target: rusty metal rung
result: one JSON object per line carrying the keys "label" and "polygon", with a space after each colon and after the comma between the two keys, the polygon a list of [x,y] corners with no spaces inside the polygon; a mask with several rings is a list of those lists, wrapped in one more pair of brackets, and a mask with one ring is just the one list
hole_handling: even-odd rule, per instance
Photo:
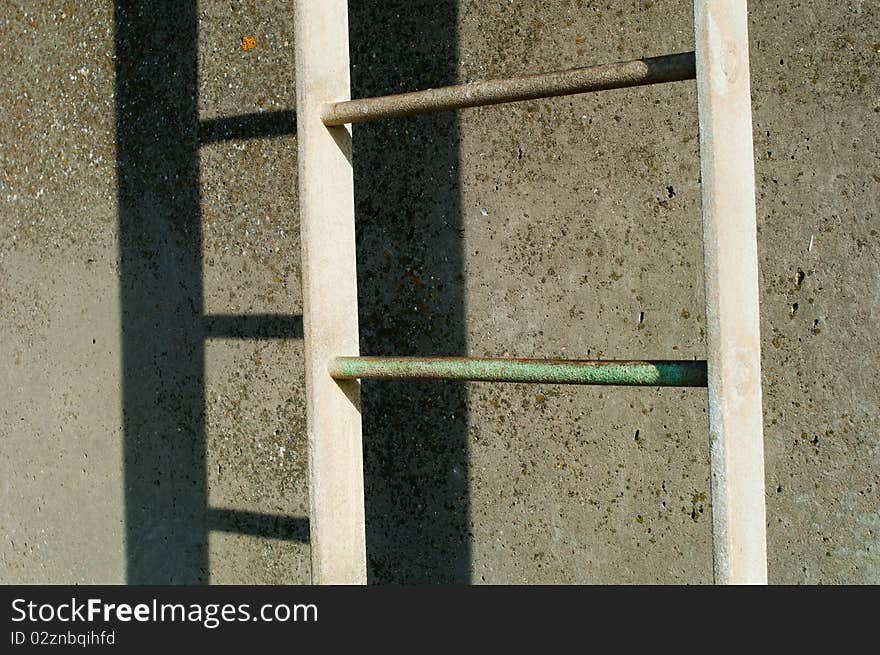
{"label": "rusty metal rung", "polygon": [[503,103],[684,80],[695,79],[695,52],[687,52],[624,62],[451,86],[400,94],[327,103],[320,112],[324,125],[333,126]]}
{"label": "rusty metal rung", "polygon": [[614,361],[592,360],[512,359],[447,357],[334,357],[328,366],[331,377],[338,380],[365,379],[434,379],[468,381],[597,385],[704,387],[708,386],[706,361]]}

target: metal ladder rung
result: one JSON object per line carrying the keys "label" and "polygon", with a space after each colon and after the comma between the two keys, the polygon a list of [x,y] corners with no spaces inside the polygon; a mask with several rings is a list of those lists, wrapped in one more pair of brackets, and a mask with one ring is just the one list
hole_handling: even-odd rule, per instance
{"label": "metal ladder rung", "polygon": [[694,51],[624,62],[458,85],[407,93],[324,104],[321,114],[322,122],[328,126],[335,126],[473,107],[653,84],[696,79]]}
{"label": "metal ladder rung", "polygon": [[330,360],[328,367],[331,377],[338,380],[367,379],[428,379],[501,382],[596,385],[707,387],[706,361],[626,361],[435,357],[335,357]]}

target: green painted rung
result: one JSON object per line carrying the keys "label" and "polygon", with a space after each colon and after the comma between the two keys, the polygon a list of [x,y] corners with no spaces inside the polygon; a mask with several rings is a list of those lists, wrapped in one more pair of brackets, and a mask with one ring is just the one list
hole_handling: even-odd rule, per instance
{"label": "green painted rung", "polygon": [[329,363],[330,375],[336,379],[431,379],[528,383],[701,387],[707,387],[707,369],[705,361],[621,361],[431,357],[335,357]]}

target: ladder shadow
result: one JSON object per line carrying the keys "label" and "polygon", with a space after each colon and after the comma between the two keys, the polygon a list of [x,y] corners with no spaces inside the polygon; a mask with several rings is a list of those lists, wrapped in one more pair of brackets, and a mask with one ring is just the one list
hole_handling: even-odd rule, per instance
{"label": "ladder shadow", "polygon": [[253,114],[200,122],[198,116],[198,20],[196,3],[167,0],[119,2],[114,5],[119,286],[122,354],[121,380],[123,459],[127,580],[130,584],[188,584],[209,582],[208,537],[211,530],[301,542],[309,539],[306,519],[208,507],[205,419],[205,344],[208,339],[285,339],[302,337],[302,318],[284,315],[205,315],[204,306],[199,147],[213,141],[270,137],[295,132],[295,111]]}
{"label": "ladder shadow", "polygon": [[[121,392],[127,581],[131,584],[188,584],[209,582],[208,534],[215,530],[300,542],[308,539],[308,520],[208,507],[205,402],[205,342],[209,339],[280,339],[302,337],[301,316],[204,315],[199,146],[223,140],[260,138],[296,133],[294,110],[198,121],[198,3],[170,0],[114,2],[119,286],[121,313]],[[458,124],[454,113],[356,127],[353,145],[357,220],[361,349],[366,354],[452,355],[465,354],[463,268],[458,187]],[[368,565],[370,582],[468,582],[470,564],[467,481],[468,434],[465,387],[447,382],[366,383],[363,391]],[[456,82],[456,3],[450,0],[369,1],[350,4],[353,95],[366,96]]]}
{"label": "ladder shadow", "polygon": [[[466,355],[461,211],[459,197],[458,120],[454,112],[354,125],[353,151],[361,353],[369,355]],[[368,575],[370,583],[469,583],[470,558],[468,476],[468,430],[465,386],[446,382],[363,382],[362,387]],[[352,97],[367,97],[457,83],[457,2],[452,0],[372,0],[349,4]]]}

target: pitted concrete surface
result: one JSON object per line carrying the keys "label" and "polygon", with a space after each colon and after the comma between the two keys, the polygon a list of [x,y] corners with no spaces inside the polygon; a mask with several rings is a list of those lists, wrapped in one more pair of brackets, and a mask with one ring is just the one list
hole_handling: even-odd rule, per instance
{"label": "pitted concrete surface", "polygon": [[[0,270],[0,355],[4,364],[0,426],[0,579],[4,582],[166,582],[307,583],[310,578],[296,172],[293,18],[288,2],[168,2],[153,3],[16,3],[0,19],[6,49],[2,71]],[[685,82],[355,126],[354,139],[361,343],[363,354],[699,359],[705,356],[696,85]],[[878,66],[880,15],[870,3],[752,2],[750,24],[761,291],[769,572],[774,583],[880,583],[877,350],[872,328],[878,318],[880,153]],[[705,390],[524,385],[366,382],[363,386],[369,576],[372,582],[577,583],[709,583],[712,578]],[[693,49],[691,2],[488,1],[351,2],[350,15],[353,95],[365,96]]]}

